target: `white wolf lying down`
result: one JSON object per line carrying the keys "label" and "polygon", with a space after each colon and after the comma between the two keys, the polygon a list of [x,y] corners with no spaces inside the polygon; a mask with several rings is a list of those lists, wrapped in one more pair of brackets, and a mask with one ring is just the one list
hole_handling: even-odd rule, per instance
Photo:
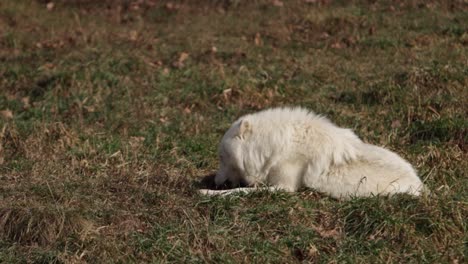
{"label": "white wolf lying down", "polygon": [[275,108],[244,116],[235,121],[223,137],[219,148],[220,162],[220,168],[216,175],[215,180],[216,185],[220,185],[228,180],[235,185],[244,182],[250,187],[225,190],[200,190],[200,193],[208,195],[226,195],[234,193],[255,191],[260,189],[281,190],[293,192],[302,187],[308,187],[336,198],[347,198],[355,196],[388,195],[399,193],[407,193],[419,196],[424,188],[423,184],[410,164],[398,155],[384,148],[364,143],[350,130],[337,127],[327,119],[302,108]]}

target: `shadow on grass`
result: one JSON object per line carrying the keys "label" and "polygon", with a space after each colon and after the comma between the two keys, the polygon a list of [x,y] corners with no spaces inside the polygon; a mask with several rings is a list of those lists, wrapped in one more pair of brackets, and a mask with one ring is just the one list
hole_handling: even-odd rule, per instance
{"label": "shadow on grass", "polygon": [[201,189],[222,190],[226,190],[235,188],[240,187],[247,187],[247,185],[241,181],[241,183],[237,185],[232,184],[229,180],[224,183],[224,184],[217,186],[215,182],[216,173],[212,173],[199,178],[197,179],[201,178],[201,180],[195,180],[194,185],[197,189]]}

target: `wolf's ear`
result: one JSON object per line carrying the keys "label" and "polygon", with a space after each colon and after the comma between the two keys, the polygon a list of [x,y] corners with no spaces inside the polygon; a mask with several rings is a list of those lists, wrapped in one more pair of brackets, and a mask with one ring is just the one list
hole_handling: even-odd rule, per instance
{"label": "wolf's ear", "polygon": [[239,123],[239,128],[237,136],[241,138],[245,138],[251,131],[251,125],[249,121],[245,120],[241,120],[240,125]]}

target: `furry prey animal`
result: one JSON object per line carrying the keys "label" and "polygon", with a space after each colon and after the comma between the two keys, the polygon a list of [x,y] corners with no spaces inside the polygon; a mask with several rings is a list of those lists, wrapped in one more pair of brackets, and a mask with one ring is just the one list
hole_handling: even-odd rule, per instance
{"label": "furry prey animal", "polygon": [[199,192],[206,195],[222,195],[266,189],[293,192],[302,187],[308,187],[336,198],[349,198],[355,196],[390,195],[398,193],[406,193],[419,196],[425,188],[413,167],[405,160],[390,150],[363,142],[349,129],[340,128],[327,119],[303,108],[274,108],[243,116],[233,123],[223,137],[219,147],[220,168],[215,177],[215,185],[221,185],[229,180],[232,184],[238,186],[241,181],[249,187],[226,190],[213,190],[203,189]]}

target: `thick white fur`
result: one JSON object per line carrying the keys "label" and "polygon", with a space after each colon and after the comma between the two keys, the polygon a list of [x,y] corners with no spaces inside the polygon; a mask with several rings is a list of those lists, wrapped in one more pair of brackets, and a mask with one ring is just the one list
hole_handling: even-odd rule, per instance
{"label": "thick white fur", "polygon": [[[223,137],[219,148],[220,162],[220,168],[215,178],[216,185],[220,185],[228,180],[235,184],[244,181],[249,187],[268,186],[259,189],[295,191],[302,187],[308,187],[336,198],[347,198],[355,196],[388,195],[398,193],[407,193],[419,196],[424,188],[423,184],[410,164],[398,155],[384,148],[364,143],[349,129],[339,128],[327,119],[303,108],[275,108],[244,116],[235,121]],[[229,190],[200,190],[201,193],[208,195],[225,195],[240,192],[248,192],[258,190],[258,188],[238,188]]]}

